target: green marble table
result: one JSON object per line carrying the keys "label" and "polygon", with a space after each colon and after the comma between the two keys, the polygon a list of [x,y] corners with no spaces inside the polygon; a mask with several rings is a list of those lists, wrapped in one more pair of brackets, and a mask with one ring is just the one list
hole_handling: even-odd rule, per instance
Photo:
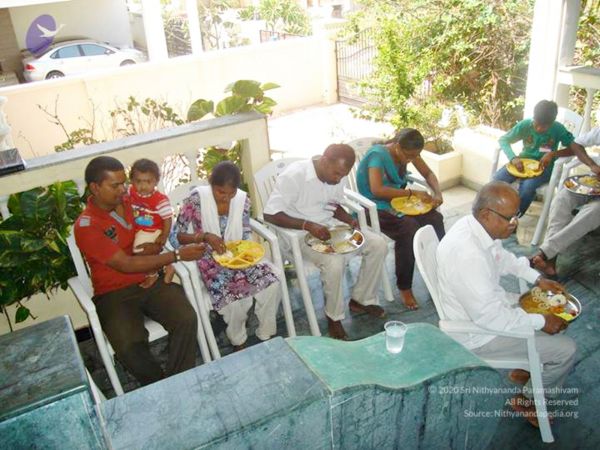
{"label": "green marble table", "polygon": [[72,327],[68,318],[64,316],[34,325],[24,329],[0,336],[0,347],[2,351],[0,358],[0,433],[3,448],[10,449],[40,448],[49,449],[81,448],[94,449],[106,449],[89,389],[88,381]]}

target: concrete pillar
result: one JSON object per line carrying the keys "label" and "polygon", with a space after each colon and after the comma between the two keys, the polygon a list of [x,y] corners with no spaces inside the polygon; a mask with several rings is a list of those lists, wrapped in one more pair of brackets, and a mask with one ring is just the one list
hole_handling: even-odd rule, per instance
{"label": "concrete pillar", "polygon": [[536,0],[534,8],[534,15],[532,24],[529,62],[524,113],[524,117],[531,117],[535,104],[544,99],[552,99],[555,91],[560,39],[562,28],[563,5],[565,0]]}
{"label": "concrete pillar", "polygon": [[162,18],[160,0],[142,0],[143,14],[143,20],[148,52],[149,60],[152,61],[160,60],[168,58],[168,54],[165,33]]}
{"label": "concrete pillar", "polygon": [[[574,57],[578,26],[581,9],[581,0],[566,0],[564,3],[563,26],[561,35],[561,39],[558,58],[558,68],[571,65]],[[557,83],[554,98],[558,105],[564,107],[568,107],[570,87]]]}
{"label": "concrete pillar", "polygon": [[203,53],[204,49],[203,49],[201,32],[199,16],[197,2],[196,0],[186,0],[186,10],[188,21],[192,52],[193,55],[198,55]]}
{"label": "concrete pillar", "polygon": [[524,117],[530,117],[536,103],[543,99],[556,99],[562,107],[568,105],[568,88],[557,89],[557,71],[560,66],[570,64],[573,58],[580,8],[580,0],[536,0],[531,35],[531,43],[525,102]]}

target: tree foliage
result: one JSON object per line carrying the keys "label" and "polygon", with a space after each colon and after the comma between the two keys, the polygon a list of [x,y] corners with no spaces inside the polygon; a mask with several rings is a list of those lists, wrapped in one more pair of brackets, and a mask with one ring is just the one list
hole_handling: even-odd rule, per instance
{"label": "tree foliage", "polygon": [[258,6],[250,6],[240,11],[238,15],[241,20],[247,20],[260,19],[265,20],[266,27],[270,31],[304,36],[312,34],[312,31],[310,19],[305,10],[294,0],[261,0]]}
{"label": "tree foliage", "polygon": [[497,126],[509,126],[520,116],[526,77],[533,1],[498,0],[361,0],[362,9],[350,22],[347,32],[350,36],[358,31],[371,27],[378,52],[371,77],[361,84],[363,91],[370,101],[366,114],[378,119],[385,117],[397,126],[413,126],[430,127],[435,120],[427,112],[460,103],[483,122]]}

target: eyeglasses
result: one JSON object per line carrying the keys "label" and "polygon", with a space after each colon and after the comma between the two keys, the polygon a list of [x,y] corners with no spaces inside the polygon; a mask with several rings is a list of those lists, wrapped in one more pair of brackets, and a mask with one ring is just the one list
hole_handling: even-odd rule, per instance
{"label": "eyeglasses", "polygon": [[485,208],[488,210],[507,221],[510,224],[516,225],[518,222],[518,215],[508,216],[506,216],[493,209],[489,208]]}

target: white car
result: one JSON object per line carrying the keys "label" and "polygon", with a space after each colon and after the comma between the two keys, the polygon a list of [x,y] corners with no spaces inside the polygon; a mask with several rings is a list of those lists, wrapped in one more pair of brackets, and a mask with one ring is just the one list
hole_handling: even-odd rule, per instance
{"label": "white car", "polygon": [[31,56],[23,58],[24,78],[28,81],[36,81],[63,77],[67,75],[77,74],[95,69],[110,68],[139,63],[146,61],[146,56],[140,51],[129,48],[120,48],[92,40],[71,40],[53,44],[39,57]]}

